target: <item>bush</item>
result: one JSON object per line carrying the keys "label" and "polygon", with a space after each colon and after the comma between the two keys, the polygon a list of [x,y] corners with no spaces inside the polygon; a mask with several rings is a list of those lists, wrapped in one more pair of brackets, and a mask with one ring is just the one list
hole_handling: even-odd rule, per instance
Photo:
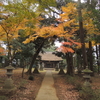
{"label": "bush", "polygon": [[78,91],[82,90],[82,83],[80,82],[76,82],[75,86]]}
{"label": "bush", "polygon": [[30,75],[28,79],[30,80],[34,80],[34,78],[31,74],[31,77]]}
{"label": "bush", "polygon": [[100,90],[94,90],[91,88],[87,87],[83,87],[81,91],[79,91],[80,99],[81,100],[100,100]]}
{"label": "bush", "polygon": [[74,85],[75,85],[75,77],[74,77],[67,75],[66,79],[67,77],[67,83]]}
{"label": "bush", "polygon": [[78,91],[82,89],[82,83],[79,81],[81,81],[78,76],[77,78],[76,76],[74,77],[67,75],[66,79],[67,77],[67,83],[74,85],[75,87]]}

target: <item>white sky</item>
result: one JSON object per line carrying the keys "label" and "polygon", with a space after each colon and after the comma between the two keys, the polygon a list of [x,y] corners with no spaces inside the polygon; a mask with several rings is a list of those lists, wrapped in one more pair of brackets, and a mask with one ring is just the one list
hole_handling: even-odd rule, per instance
{"label": "white sky", "polygon": [[58,41],[55,41],[55,45],[56,47],[60,47],[61,45],[62,44]]}
{"label": "white sky", "polygon": [[[84,2],[84,0],[81,0],[81,2]],[[73,1],[77,1],[79,0],[75,0]]]}

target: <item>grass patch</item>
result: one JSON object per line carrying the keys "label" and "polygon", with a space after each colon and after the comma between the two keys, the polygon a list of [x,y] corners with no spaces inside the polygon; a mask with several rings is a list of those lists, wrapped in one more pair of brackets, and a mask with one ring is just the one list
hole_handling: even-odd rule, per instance
{"label": "grass patch", "polygon": [[21,90],[26,89],[25,85],[27,84],[27,81],[23,79],[22,79],[19,85],[19,89]]}
{"label": "grass patch", "polygon": [[7,100],[9,99],[5,96],[0,96],[0,100]]}

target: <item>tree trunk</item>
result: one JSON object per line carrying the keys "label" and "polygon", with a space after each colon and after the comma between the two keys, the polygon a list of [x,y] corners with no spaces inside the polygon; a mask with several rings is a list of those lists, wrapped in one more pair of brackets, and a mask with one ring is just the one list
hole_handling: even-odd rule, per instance
{"label": "tree trunk", "polygon": [[89,59],[90,63],[89,61],[90,65],[90,70],[93,71],[93,62],[92,49],[92,44],[90,40],[89,43]]}
{"label": "tree trunk", "polygon": [[77,61],[77,67],[78,75],[81,75],[82,66],[82,62],[81,55],[77,54],[77,59],[76,57]]}
{"label": "tree trunk", "polygon": [[73,59],[72,53],[67,53],[69,54],[66,54],[67,67],[67,74],[73,76],[74,74]]}
{"label": "tree trunk", "polygon": [[23,79],[24,75],[25,66],[23,66],[22,73],[22,77]]}
{"label": "tree trunk", "polygon": [[100,65],[100,44],[99,46],[99,67]]}
{"label": "tree trunk", "polygon": [[40,74],[37,67],[36,66],[33,72],[35,74]]}
{"label": "tree trunk", "polygon": [[98,69],[98,74],[100,72],[99,65],[99,61],[98,60],[99,56],[98,51],[98,46],[96,44],[96,56]]}
{"label": "tree trunk", "polygon": [[23,68],[22,71],[22,79],[24,76],[24,71],[25,69],[27,64],[26,63],[25,59],[22,59],[23,64],[22,67]]}
{"label": "tree trunk", "polygon": [[38,48],[35,54],[33,55],[31,63],[29,68],[27,72],[29,74],[31,74],[32,68],[33,65],[38,55],[41,50],[42,46],[43,47],[45,40],[43,40],[43,41]]}
{"label": "tree trunk", "polygon": [[79,25],[80,37],[81,42],[82,46],[82,50],[83,62],[84,70],[86,68],[87,64],[86,50],[85,45],[84,35],[83,24],[82,16],[81,7],[81,2],[82,1],[78,0],[79,5],[78,10],[79,21]]}
{"label": "tree trunk", "polygon": [[64,68],[60,68],[60,70],[58,74],[60,75],[64,75],[65,73],[63,69]]}
{"label": "tree trunk", "polygon": [[93,58],[92,51],[93,53],[92,48],[92,43],[93,42],[89,41],[89,60],[90,70],[93,71],[93,74],[91,75],[94,75],[93,65]]}
{"label": "tree trunk", "polygon": [[98,48],[99,52],[99,55],[98,60],[99,58],[98,65],[99,69],[100,67],[100,44],[99,46],[99,50]]}

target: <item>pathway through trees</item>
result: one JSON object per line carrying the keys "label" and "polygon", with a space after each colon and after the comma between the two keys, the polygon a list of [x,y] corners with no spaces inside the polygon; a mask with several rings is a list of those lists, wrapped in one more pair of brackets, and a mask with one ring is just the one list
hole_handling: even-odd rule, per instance
{"label": "pathway through trees", "polygon": [[53,70],[47,70],[47,72],[46,73],[43,81],[41,87],[35,100],[58,100],[57,96],[56,95],[56,91],[54,87],[54,81],[52,76],[52,72],[51,71]]}

